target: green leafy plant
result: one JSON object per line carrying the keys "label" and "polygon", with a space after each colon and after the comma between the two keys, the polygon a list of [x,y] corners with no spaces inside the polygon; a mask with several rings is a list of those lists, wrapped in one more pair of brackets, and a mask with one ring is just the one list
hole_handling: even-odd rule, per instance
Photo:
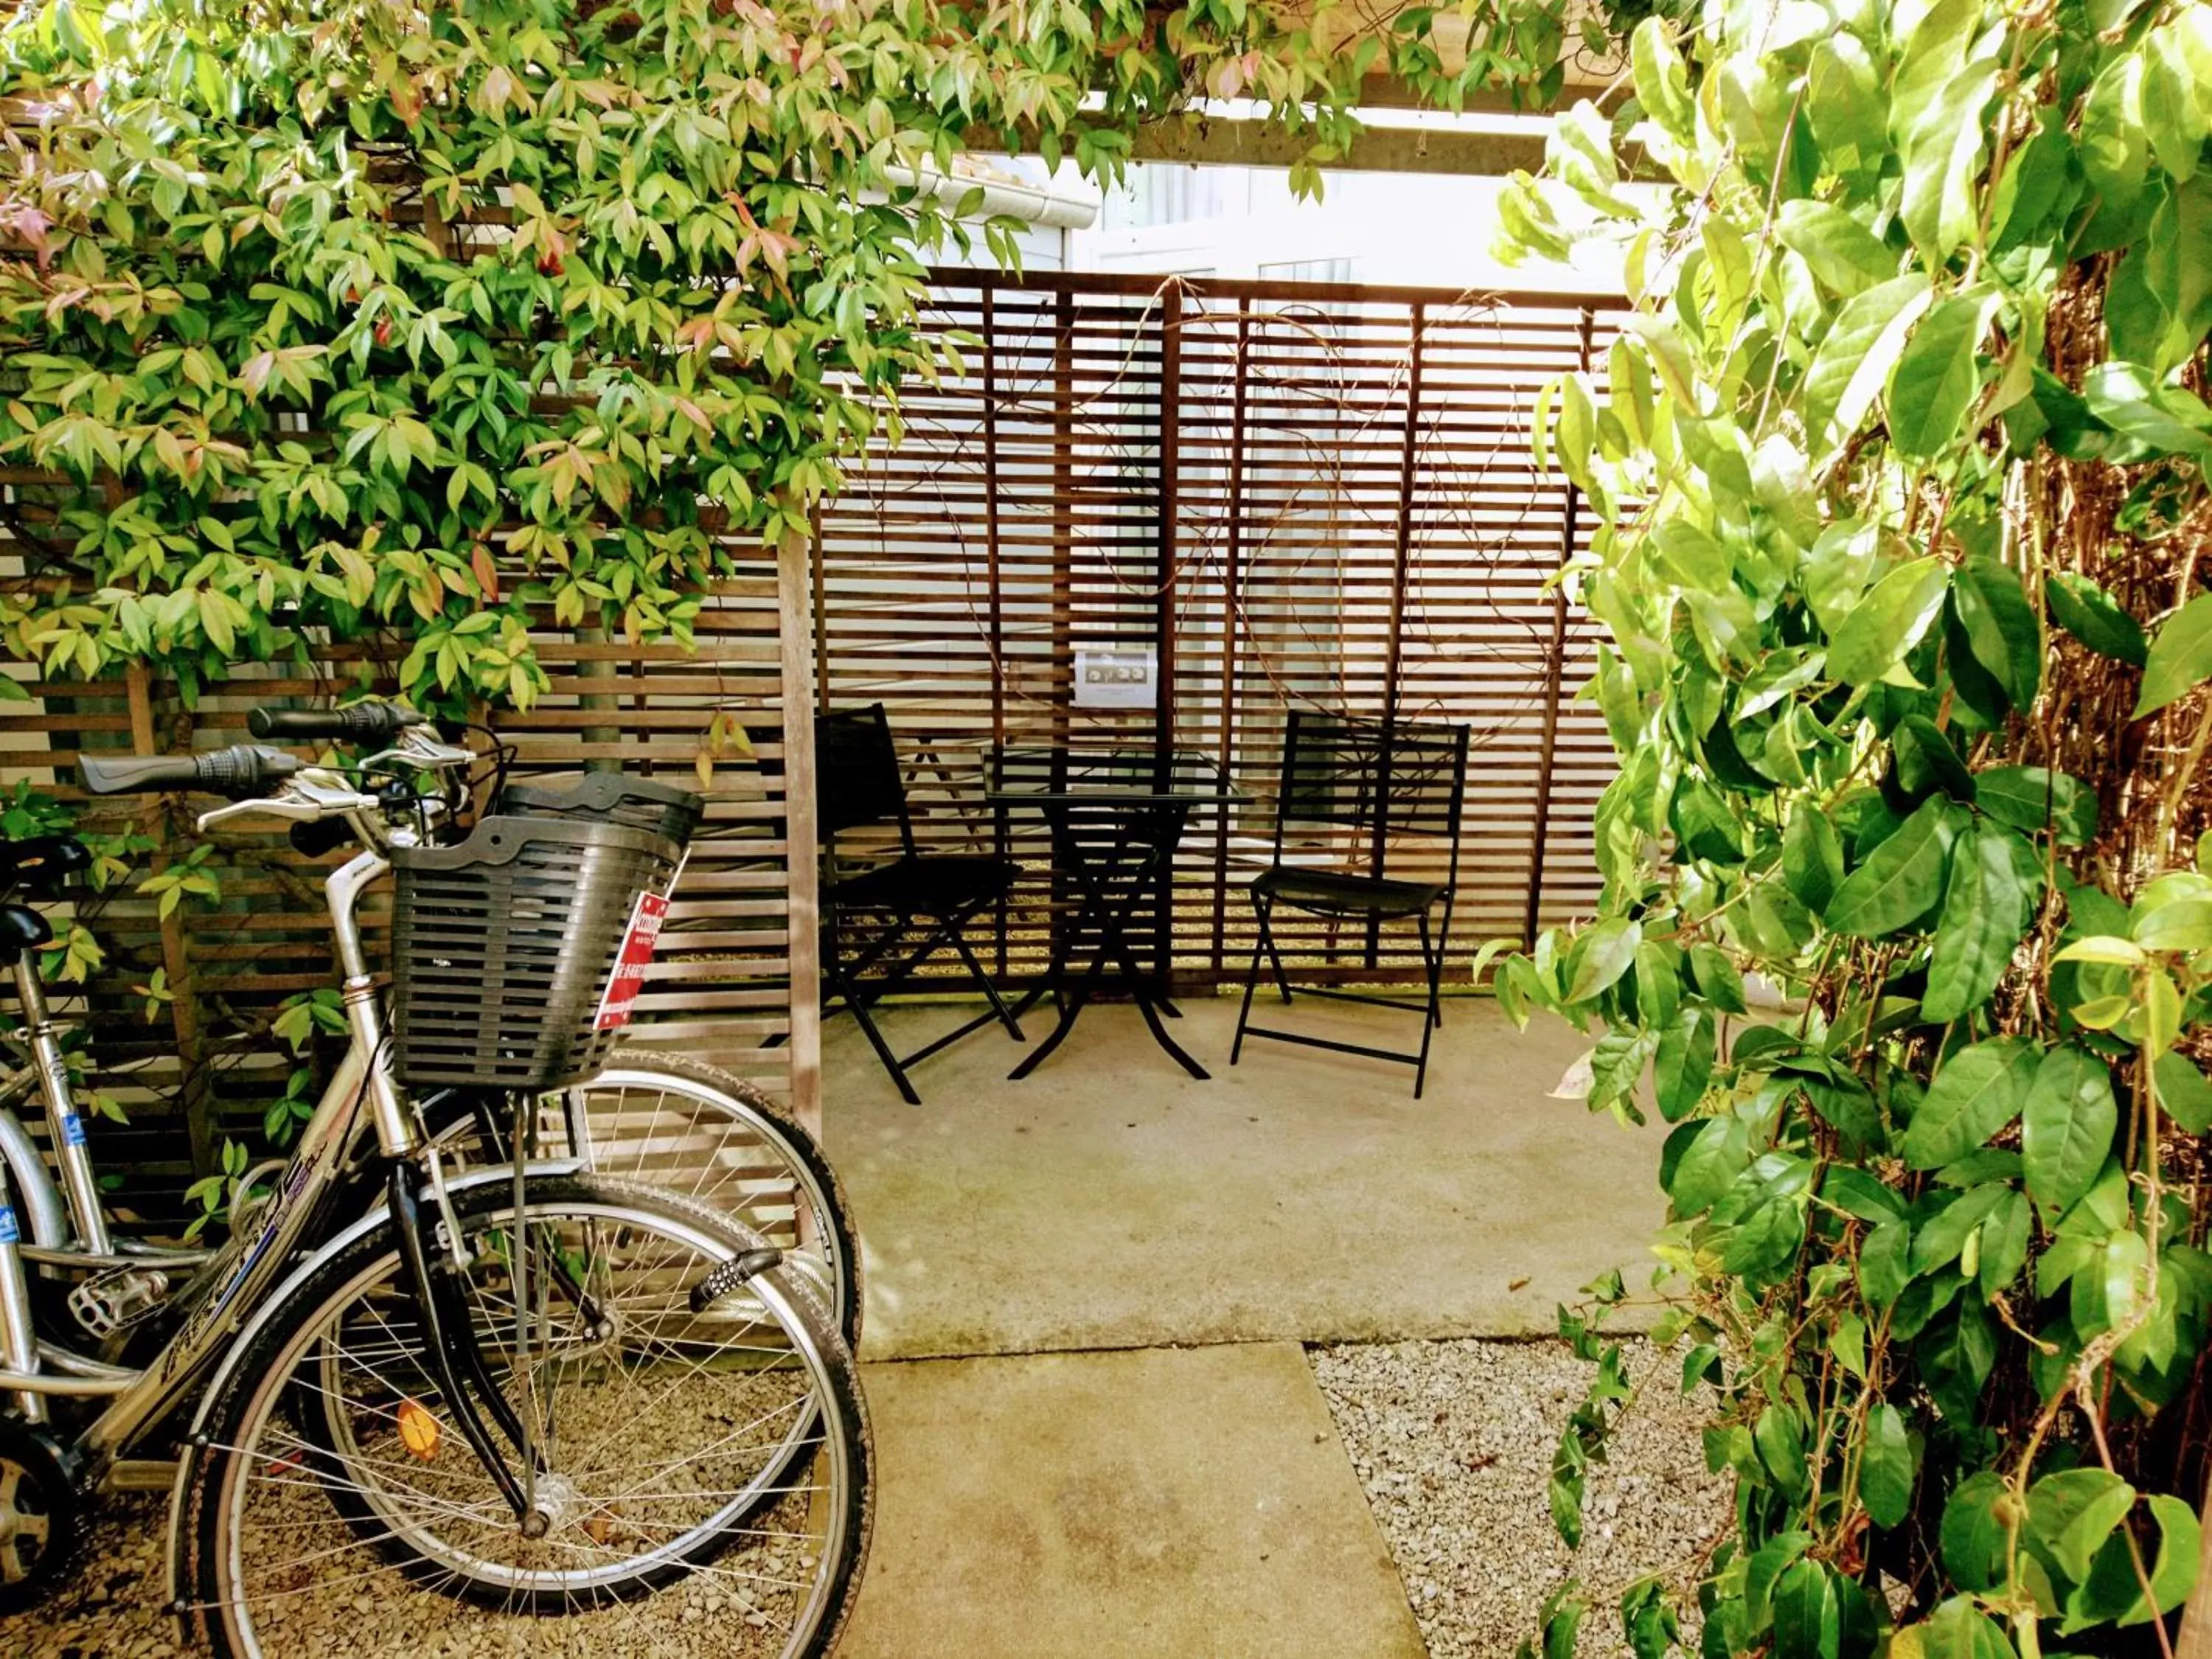
{"label": "green leafy plant", "polygon": [[[1800,1658],[2173,1652],[2172,1622],[2197,1580],[2205,1450],[2183,1404],[2202,1375],[2212,1298],[2201,1139],[2212,1125],[2212,689],[2204,338],[2212,325],[2212,6],[1812,1],[1650,16],[1627,43],[1629,100],[1559,118],[1545,178],[1517,181],[1506,242],[1553,252],[1581,234],[1621,238],[1636,310],[1600,374],[1569,378],[1543,399],[1536,443],[1589,500],[1599,527],[1564,579],[1607,630],[1589,690],[1624,759],[1596,813],[1600,915],[1500,963],[1498,994],[1516,1017],[1548,1008],[1595,1032],[1590,1105],[1667,1121],[1659,1340],[1684,1345],[1683,1386],[1716,1390],[1708,1461],[1735,1479],[1735,1520],[1695,1588],[1703,1653]],[[1563,1320],[1601,1370],[1555,1464],[1554,1511],[1573,1534],[1581,1484],[1621,1409],[1618,1350],[1601,1333],[1617,1284]],[[1644,1585],[1623,1608],[1629,1645],[1654,1656],[1676,1643]],[[1625,185],[1631,132],[1661,184]]]}
{"label": "green leafy plant", "polygon": [[[932,337],[913,326],[928,252],[969,234],[917,179],[974,143],[998,143],[1113,176],[1137,126],[1204,94],[1259,99],[1308,148],[1295,179],[1306,191],[1357,130],[1350,104],[1361,76],[1393,65],[1446,100],[1492,80],[1555,81],[1567,36],[1544,7],[1483,19],[1462,68],[1445,74],[1420,12],[1379,27],[1288,3],[939,3],[938,0],[651,0],[638,7],[510,0],[467,7],[308,0],[256,8],[54,3],[21,7],[0,34],[0,95],[10,114],[0,199],[0,462],[45,475],[11,524],[31,570],[0,599],[0,644],[52,677],[144,662],[192,693],[233,663],[308,657],[319,639],[388,638],[402,689],[424,704],[531,701],[543,686],[531,634],[549,626],[686,641],[707,586],[745,548],[797,533],[872,433],[895,423],[898,389],[944,367]],[[1011,255],[1011,226],[992,224],[987,240]]]}

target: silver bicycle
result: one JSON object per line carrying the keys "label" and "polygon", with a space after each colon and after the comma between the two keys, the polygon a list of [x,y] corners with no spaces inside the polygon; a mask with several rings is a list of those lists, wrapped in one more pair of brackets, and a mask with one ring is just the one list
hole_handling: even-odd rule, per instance
{"label": "silver bicycle", "polygon": [[[427,1634],[455,1620],[569,1614],[562,1644],[580,1651],[634,1652],[648,1592],[712,1595],[711,1607],[735,1610],[730,1651],[813,1656],[835,1644],[868,1541],[869,1455],[866,1417],[849,1352],[819,1294],[823,1269],[695,1198],[568,1159],[477,1163],[464,1170],[401,1084],[355,918],[362,891],[399,863],[432,861],[440,780],[468,758],[387,704],[394,744],[349,774],[251,744],[198,756],[83,763],[94,793],[201,789],[231,796],[201,827],[252,813],[303,825],[343,822],[364,847],[325,882],[350,1046],[268,1194],[235,1215],[230,1242],[209,1254],[155,1251],[110,1240],[56,1045],[48,1045],[34,967],[17,975],[63,1180],[58,1192],[7,1164],[35,1237],[23,1242],[12,1206],[0,1212],[0,1595],[26,1601],[68,1571],[87,1502],[112,1489],[170,1485],[173,1608],[219,1654],[284,1653],[343,1631],[360,1596],[407,1597],[409,1626]],[[76,1273],[79,1303],[112,1320],[150,1307],[164,1338],[143,1364],[116,1364],[40,1333],[33,1274]],[[511,1089],[507,1146],[532,1152],[538,1091]],[[495,817],[470,839],[526,845],[547,831]]]}

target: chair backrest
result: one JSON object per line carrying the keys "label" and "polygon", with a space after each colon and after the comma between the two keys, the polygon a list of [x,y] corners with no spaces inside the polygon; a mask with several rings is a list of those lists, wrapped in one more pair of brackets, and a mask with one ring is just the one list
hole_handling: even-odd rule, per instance
{"label": "chair backrest", "polygon": [[1388,838],[1408,834],[1447,838],[1455,880],[1469,729],[1466,726],[1373,720],[1293,707],[1288,712],[1279,785],[1274,845],[1279,857],[1286,823],[1338,825],[1365,839],[1372,872],[1382,874]]}
{"label": "chair backrest", "polygon": [[846,829],[896,821],[903,848],[911,854],[915,845],[904,784],[884,705],[879,702],[863,708],[817,714],[815,720],[818,831],[825,842]]}

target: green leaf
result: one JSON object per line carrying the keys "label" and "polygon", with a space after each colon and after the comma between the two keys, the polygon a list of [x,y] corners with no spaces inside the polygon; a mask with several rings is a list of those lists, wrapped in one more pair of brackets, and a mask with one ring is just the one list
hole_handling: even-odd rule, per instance
{"label": "green leaf", "polygon": [[2078,1583],[2088,1577],[2093,1558],[2133,1506],[2136,1494],[2130,1484],[2103,1468],[2083,1468],[2043,1476],[2028,1489],[2027,1532],[2069,1578]]}
{"label": "green leaf", "polygon": [[1656,15],[1640,21],[1632,38],[1632,70],[1638,102],[1678,143],[1694,144],[1696,138],[1696,110],[1688,90],[1686,67],[1674,44],[1669,23]]}
{"label": "green leaf", "polygon": [[1838,1580],[1832,1570],[1818,1560],[1801,1558],[1781,1573],[1771,1593],[1773,1659],[1841,1659],[1843,1638]]}
{"label": "green leaf", "polygon": [[2133,201],[2143,187],[2148,161],[2147,139],[2142,119],[2142,60],[2130,52],[2116,58],[2096,79],[2083,107],[2078,143],[2080,160],[2091,185],[2108,202],[2120,206]]}
{"label": "green leaf", "polygon": [[2068,1042],[2049,1050],[2039,1065],[2023,1104],[2022,1153],[2027,1191],[2053,1214],[2071,1206],[2093,1187],[2109,1154],[2118,1124],[2118,1109],[2106,1060],[2076,1044]]}
{"label": "green leaf", "polygon": [[1952,1200],[1928,1220],[1914,1237],[1910,1262],[1916,1274],[1929,1273],[1959,1261],[1984,1221],[2010,1191],[2002,1182],[1984,1182]]}
{"label": "green leaf", "polygon": [[2039,767],[2009,766],[1990,769],[1975,775],[1976,805],[1992,818],[2025,833],[2051,832],[2060,845],[2086,845],[2096,837],[2099,815],[2097,800],[2093,793],[2072,776]]}
{"label": "green leaf", "polygon": [[1815,915],[1822,913],[1844,878],[1844,858],[1839,837],[1826,814],[1808,799],[1799,801],[1793,809],[1784,836],[1783,863],[1785,881],[1793,895]]}
{"label": "green leaf", "polygon": [[1914,122],[1903,147],[1905,177],[1900,216],[1915,246],[1930,266],[1939,269],[1977,234],[1978,221],[1978,179],[1989,127],[1983,116],[1998,82],[2000,66],[1990,60],[1966,64],[1942,88],[1920,119]]}
{"label": "green leaf", "polygon": [[1954,1054],[1938,1072],[1905,1131],[1902,1150],[1908,1165],[1919,1170],[1936,1170],[1964,1157],[2010,1123],[2018,1114],[2038,1063],[2036,1049],[2017,1038],[2003,1037],[1981,1042]]}
{"label": "green leaf", "polygon": [[1896,1302],[1912,1277],[1910,1265],[1911,1227],[1902,1218],[1875,1224],[1861,1244],[1857,1273],[1862,1294],[1871,1307],[1886,1310]]}
{"label": "green leaf", "polygon": [[2192,62],[2191,34],[2179,23],[2169,23],[2154,30],[2145,40],[2142,106],[2146,136],[2160,164],[2176,180],[2188,180],[2197,172],[2209,122],[2205,100],[2212,93],[2212,63]]}
{"label": "green leaf", "polygon": [[1916,271],[1857,294],[1846,303],[1820,347],[1802,385],[1801,397],[1806,429],[1817,453],[1829,454],[1857,430],[1900,356],[1909,331],[1932,299],[1926,274]]}
{"label": "green leaf", "polygon": [[2148,1622],[2156,1614],[2170,1612],[2185,1601],[2195,1585],[2202,1544],[2201,1525],[2195,1508],[2182,1500],[2164,1493],[2152,1493],[2147,1501],[2159,1529],[2160,1540],[2155,1564],[2150,1574],[2153,1597],[2148,1602],[2139,1594],[2130,1608],[2117,1620],[2123,1627]]}
{"label": "green leaf", "polygon": [[2094,367],[2084,378],[2081,398],[2091,415],[2154,453],[2202,457],[2212,453],[2212,410],[2186,390],[2163,384],[2139,364],[2109,360]]}
{"label": "green leaf", "polygon": [[1917,1470],[1914,1450],[1903,1415],[1885,1401],[1875,1406],[1869,1413],[1863,1449],[1859,1480],[1860,1496],[1875,1524],[1888,1528],[1900,1524],[1909,1512]]}
{"label": "green leaf", "polygon": [[2015,832],[1984,820],[1955,842],[1942,911],[1936,931],[1922,1014],[1929,1023],[1948,1023],[1982,1006],[1996,989],[2034,912],[2040,892],[2023,879],[2022,868],[2033,868],[2032,856]]}
{"label": "green leaf", "polygon": [[1925,1623],[1900,1631],[1892,1643],[1892,1654],[1899,1659],[1908,1650],[1906,1644],[1916,1637],[1919,1659],[2017,1659],[2014,1651],[2001,1626],[1966,1596],[1955,1596],[1940,1605]]}
{"label": "green leaf", "polygon": [[2003,689],[2014,708],[2025,713],[2033,706],[2039,690],[2045,645],[2041,628],[2016,572],[1996,560],[1979,556],[1968,560],[1957,573],[1953,585],[1953,602],[1976,659]]}
{"label": "green leaf", "polygon": [[1880,1111],[1872,1094],[1860,1079],[1845,1071],[1831,1079],[1807,1074],[1802,1079],[1805,1091],[1820,1117],[1843,1137],[1848,1148],[1856,1151],[1880,1150],[1885,1139]]}
{"label": "green leaf", "polygon": [[2140,720],[2183,697],[2212,676],[2212,592],[2197,595],[2161,624],[2148,649],[2141,692],[2130,718]]}
{"label": "green leaf", "polygon": [[1895,781],[1911,801],[1917,802],[1937,790],[1962,803],[1972,804],[1976,785],[1945,733],[1923,714],[1909,714],[1900,720],[1892,735],[1895,764]]}
{"label": "green leaf", "polygon": [[1993,290],[1983,289],[1954,296],[1933,307],[1913,331],[1888,380],[1887,404],[1891,437],[1899,453],[1911,457],[1935,456],[1955,441],[1966,416],[1979,393],[1978,349],[1999,298]]}
{"label": "green leaf", "polygon": [[1829,674],[1852,685],[1868,685],[1881,678],[1916,645],[1940,615],[1951,574],[1949,566],[1939,557],[1925,556],[1904,562],[1888,572],[1850,611],[1832,635],[1828,653]]}
{"label": "green leaf", "polygon": [[1710,1009],[1686,1004],[1678,1009],[1660,1039],[1654,1066],[1655,1096],[1661,1113],[1669,1122],[1680,1121],[1699,1104],[1712,1076],[1717,1050],[1717,1024]]}
{"label": "green leaf", "polygon": [[2191,952],[2212,949],[2212,897],[2184,897],[2163,903],[2141,915],[2131,927],[2131,938],[2148,950]]}
{"label": "green leaf", "polygon": [[1565,1000],[1571,1003],[1585,1002],[1597,996],[1617,981],[1632,963],[1642,937],[1640,925],[1631,919],[1614,917],[1599,922],[1579,937],[1567,958],[1570,981]]}
{"label": "green leaf", "polygon": [[1886,128],[1887,100],[1881,76],[1864,43],[1845,29],[1836,29],[1817,41],[1812,49],[1805,80],[1806,110],[1823,161],[1842,175],[1877,171],[1891,149]]}
{"label": "green leaf", "polygon": [[2190,1059],[2177,1051],[2169,1051],[2154,1060],[2153,1072],[2160,1107],[2174,1122],[2191,1133],[2202,1134],[2212,1128],[2212,1082]]}
{"label": "green leaf", "polygon": [[1956,809],[1937,796],[1927,801],[1856,870],[1846,878],[1830,902],[1825,920],[1833,930],[1863,938],[1881,938],[1916,923],[1935,908],[1942,894],[1946,850],[1946,814]]}
{"label": "green leaf", "polygon": [[1687,1216],[1701,1212],[1729,1189],[1750,1162],[1747,1127],[1739,1117],[1711,1118],[1699,1127],[1673,1170],[1668,1190],[1676,1213]]}
{"label": "green leaf", "polygon": [[1767,1405],[1753,1426],[1753,1442],[1762,1464],[1784,1493],[1796,1494],[1807,1491],[1809,1480],[1802,1426],[1796,1410],[1778,1403]]}
{"label": "green leaf", "polygon": [[1784,244],[1801,254],[1820,283],[1847,299],[1896,276],[1899,258],[1847,211],[1829,203],[1798,198],[1780,204],[1776,228]]}
{"label": "green leaf", "polygon": [[1940,1545],[1944,1568],[1960,1589],[1975,1592],[1993,1591],[2006,1580],[2008,1531],[1996,1512],[2007,1488],[2003,1478],[1993,1470],[1983,1469],[1969,1475],[1954,1489],[1945,1506],[1940,1529]]}
{"label": "green leaf", "polygon": [[1725,1012],[1740,1014],[1748,1012],[1741,978],[1729,956],[1717,946],[1702,943],[1692,946],[1688,955],[1692,976],[1700,992],[1711,1004]]}

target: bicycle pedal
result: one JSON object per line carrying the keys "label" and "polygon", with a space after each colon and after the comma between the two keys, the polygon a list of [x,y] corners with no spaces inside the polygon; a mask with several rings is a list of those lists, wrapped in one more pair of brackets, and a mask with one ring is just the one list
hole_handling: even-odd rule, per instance
{"label": "bicycle pedal", "polygon": [[95,1273],[75,1286],[69,1293],[68,1305],[80,1326],[94,1337],[106,1339],[147,1317],[161,1307],[170,1293],[169,1274],[149,1268],[120,1267]]}

